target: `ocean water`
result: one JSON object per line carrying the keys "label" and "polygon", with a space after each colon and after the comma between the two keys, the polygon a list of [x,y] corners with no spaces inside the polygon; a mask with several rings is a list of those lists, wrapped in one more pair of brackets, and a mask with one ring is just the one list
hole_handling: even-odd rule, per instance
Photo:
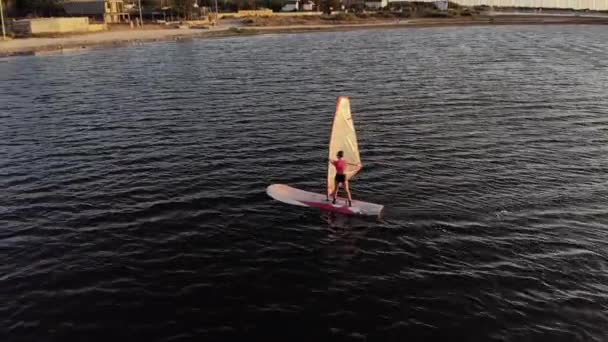
{"label": "ocean water", "polygon": [[[608,32],[604,26],[513,26],[406,29],[274,35],[149,44],[60,55],[0,59],[0,341],[221,341],[226,340],[347,341],[608,341]],[[383,218],[346,217],[275,202],[264,193],[268,185],[281,182],[309,191],[323,192],[329,130],[337,95],[350,96],[365,169],[351,185],[354,197],[387,206]]]}

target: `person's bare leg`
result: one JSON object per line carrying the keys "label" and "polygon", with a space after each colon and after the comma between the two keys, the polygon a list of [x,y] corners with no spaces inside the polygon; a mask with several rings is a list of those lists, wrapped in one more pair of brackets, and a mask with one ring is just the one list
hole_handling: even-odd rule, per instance
{"label": "person's bare leg", "polygon": [[352,198],[351,193],[349,187],[349,183],[347,179],[343,184],[344,184],[344,188],[347,194],[348,201],[348,205],[351,206],[352,204]]}
{"label": "person's bare leg", "polygon": [[337,195],[339,190],[339,184],[337,181],[334,186],[334,189],[331,195],[333,200],[332,204],[333,202],[335,205]]}
{"label": "person's bare leg", "polygon": [[334,181],[334,184],[332,188],[332,190],[328,191],[327,194],[327,200],[328,202],[331,196],[333,198],[335,190],[336,192],[337,183],[336,185]]}

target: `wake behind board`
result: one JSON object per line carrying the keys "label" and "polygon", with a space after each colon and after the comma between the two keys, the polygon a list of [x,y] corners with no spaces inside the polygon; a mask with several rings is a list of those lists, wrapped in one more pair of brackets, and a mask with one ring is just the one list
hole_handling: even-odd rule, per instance
{"label": "wake behind board", "polygon": [[382,205],[360,201],[353,200],[350,207],[346,204],[344,199],[339,198],[336,204],[332,204],[331,200],[328,201],[326,195],[309,192],[298,189],[282,184],[274,184],[269,186],[266,191],[268,195],[276,200],[289,204],[300,206],[318,208],[322,210],[330,211],[350,215],[361,215],[378,216],[382,213],[383,207]]}

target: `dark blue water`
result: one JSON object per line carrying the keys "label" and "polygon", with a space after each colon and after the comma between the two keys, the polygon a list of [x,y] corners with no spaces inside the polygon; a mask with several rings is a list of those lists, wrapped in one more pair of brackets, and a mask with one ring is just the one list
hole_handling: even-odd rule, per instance
{"label": "dark blue water", "polygon": [[[492,27],[390,30],[263,36],[153,44],[56,56],[15,58],[0,60],[0,341],[208,341],[221,340],[342,341],[606,341],[608,337],[608,33],[604,26],[530,27]],[[355,198],[387,205],[384,219],[346,218],[271,201],[264,189],[271,183],[286,183],[306,190],[323,192],[328,138],[336,96],[350,95],[365,168],[352,186]]]}

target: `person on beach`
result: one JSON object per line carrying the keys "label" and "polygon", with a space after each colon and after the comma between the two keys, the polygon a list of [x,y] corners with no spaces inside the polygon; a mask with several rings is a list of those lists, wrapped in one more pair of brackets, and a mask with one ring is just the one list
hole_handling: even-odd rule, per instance
{"label": "person on beach", "polygon": [[339,185],[342,184],[347,194],[348,201],[348,205],[352,207],[352,198],[351,193],[349,189],[349,182],[346,176],[345,172],[348,165],[355,166],[357,167],[357,172],[360,168],[361,164],[354,164],[348,163],[346,159],[343,158],[343,151],[337,151],[337,160],[329,160],[331,164],[336,168],[336,174],[334,180],[334,188],[331,194],[333,199],[332,203],[335,204],[336,202],[336,198],[338,193]]}

